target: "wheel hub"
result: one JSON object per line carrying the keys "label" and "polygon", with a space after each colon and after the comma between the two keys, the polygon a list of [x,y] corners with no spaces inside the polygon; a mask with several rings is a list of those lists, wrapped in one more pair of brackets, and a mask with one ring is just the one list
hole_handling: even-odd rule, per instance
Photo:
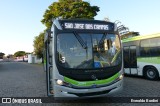
{"label": "wheel hub", "polygon": [[151,78],[154,78],[155,77],[155,73],[154,70],[150,69],[147,71],[147,76]]}

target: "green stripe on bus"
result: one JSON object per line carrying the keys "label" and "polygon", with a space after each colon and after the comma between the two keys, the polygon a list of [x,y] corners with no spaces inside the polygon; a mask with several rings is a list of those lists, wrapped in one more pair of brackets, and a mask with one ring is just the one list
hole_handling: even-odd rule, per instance
{"label": "green stripe on bus", "polygon": [[155,33],[157,34],[145,35],[140,35],[135,37],[127,38],[122,40],[123,43],[133,41],[144,39],[146,39],[156,37],[160,37],[160,33]]}
{"label": "green stripe on bus", "polygon": [[152,63],[156,64],[160,64],[160,57],[139,57],[141,58],[137,58],[138,63],[139,62]]}
{"label": "green stripe on bus", "polygon": [[110,83],[118,78],[120,74],[119,75],[119,71],[118,73],[107,79],[102,80],[90,81],[78,81],[65,77],[64,76],[64,81],[77,86],[90,86],[94,84],[100,85],[105,84],[106,84]]}

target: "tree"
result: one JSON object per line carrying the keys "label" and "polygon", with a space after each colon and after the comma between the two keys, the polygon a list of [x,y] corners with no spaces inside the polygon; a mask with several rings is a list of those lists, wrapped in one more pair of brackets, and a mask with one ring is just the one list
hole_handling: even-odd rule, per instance
{"label": "tree", "polygon": [[1,52],[0,51],[0,56],[4,56],[5,54]]}
{"label": "tree", "polygon": [[122,35],[121,34],[121,38],[122,40],[128,38],[136,36],[139,36],[141,34],[138,32],[131,31],[131,32],[126,33]]}
{"label": "tree", "polygon": [[14,53],[14,57],[18,57],[26,55],[25,51],[18,51]]}
{"label": "tree", "polygon": [[[44,42],[44,34],[46,33],[43,32],[41,33],[37,36],[35,37],[33,43],[34,41],[33,47],[34,45],[34,50],[35,54],[39,57],[38,58],[43,58],[43,54]],[[44,59],[42,59],[42,60],[43,60]]]}
{"label": "tree", "polygon": [[3,57],[5,54],[1,52],[0,53],[0,59],[3,59]]}
{"label": "tree", "polygon": [[85,2],[81,0],[60,0],[57,2],[53,2],[48,8],[45,12],[43,16],[43,18],[41,22],[46,25],[47,28],[50,28],[52,24],[51,20],[54,18],[54,19],[57,18],[61,17],[63,19],[72,19],[77,18],[90,19],[94,19],[94,16],[96,16],[98,11],[99,11],[99,7],[95,6],[89,6],[91,5],[87,2]]}

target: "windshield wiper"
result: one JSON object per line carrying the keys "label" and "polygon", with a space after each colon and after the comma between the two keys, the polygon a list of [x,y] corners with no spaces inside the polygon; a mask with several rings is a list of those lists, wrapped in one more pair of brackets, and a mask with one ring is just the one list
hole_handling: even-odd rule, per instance
{"label": "windshield wiper", "polygon": [[87,49],[87,45],[84,41],[80,36],[78,33],[74,32],[73,32],[75,36],[78,40],[81,45],[84,49]]}
{"label": "windshield wiper", "polygon": [[100,41],[99,42],[98,47],[103,43],[105,39],[107,34],[104,33]]}

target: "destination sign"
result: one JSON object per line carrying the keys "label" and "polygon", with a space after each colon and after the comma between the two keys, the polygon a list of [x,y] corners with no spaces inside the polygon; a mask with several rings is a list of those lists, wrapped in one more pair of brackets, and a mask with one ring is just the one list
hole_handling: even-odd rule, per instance
{"label": "destination sign", "polygon": [[99,24],[85,23],[78,23],[64,22],[63,24],[63,28],[66,29],[72,29],[87,30],[114,30],[114,24],[108,23],[110,24]]}

